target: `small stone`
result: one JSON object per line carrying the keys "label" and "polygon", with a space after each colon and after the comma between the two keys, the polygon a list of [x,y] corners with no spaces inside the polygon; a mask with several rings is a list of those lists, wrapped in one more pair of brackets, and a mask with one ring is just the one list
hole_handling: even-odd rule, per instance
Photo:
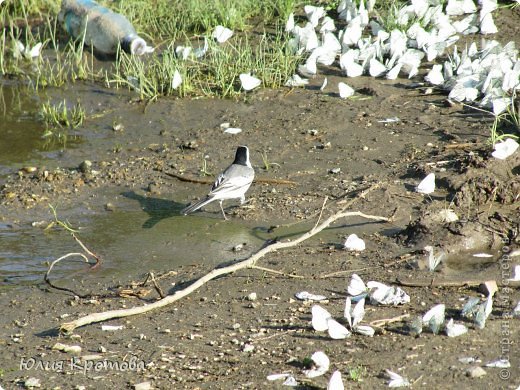
{"label": "small stone", "polygon": [[148,191],[152,194],[160,194],[160,190],[158,185],[154,183],[150,183],[148,187]]}
{"label": "small stone", "polygon": [[38,379],[34,377],[30,377],[24,382],[24,386],[27,388],[41,387],[40,379]]}
{"label": "small stone", "polygon": [[141,382],[143,383],[135,384],[134,386],[134,390],[148,390],[152,388],[151,386],[151,382]]}
{"label": "small stone", "polygon": [[84,160],[81,164],[80,162],[79,168],[80,172],[84,173],[88,173],[91,170],[92,166],[92,162],[89,160]]}
{"label": "small stone", "polygon": [[33,172],[37,171],[37,168],[33,166],[25,166],[27,167],[23,167],[22,170],[27,173],[35,173]]}
{"label": "small stone", "polygon": [[107,351],[107,350],[104,346],[100,346],[98,349],[98,352],[102,353],[106,353]]}
{"label": "small stone", "polygon": [[239,244],[237,245],[232,248],[233,252],[240,252],[243,248],[245,244]]}
{"label": "small stone", "polygon": [[257,293],[255,292],[253,292],[251,293],[247,296],[247,299],[250,301],[255,301],[257,298]]}
{"label": "small stone", "polygon": [[333,168],[329,170],[329,173],[333,174],[337,174],[341,172],[341,168],[337,167],[339,168]]}
{"label": "small stone", "polygon": [[109,202],[105,204],[105,210],[108,211],[115,211],[115,205],[112,203]]}
{"label": "small stone", "polygon": [[181,145],[181,148],[185,149],[189,149],[194,150],[198,149],[199,145],[198,145],[197,141],[193,140],[189,140],[191,141],[185,142]]}
{"label": "small stone", "polygon": [[466,376],[473,378],[479,378],[487,374],[485,370],[482,368],[478,366],[474,366],[476,367],[472,367],[467,370],[466,371]]}
{"label": "small stone", "polygon": [[234,323],[236,324],[233,324],[233,329],[236,330],[240,328],[242,326],[238,323]]}
{"label": "small stone", "polygon": [[307,134],[308,134],[312,136],[316,136],[318,134],[318,130],[314,129],[309,129],[308,131],[307,129]]}
{"label": "small stone", "polygon": [[120,123],[115,123],[112,127],[113,131],[117,132],[121,132],[124,131],[124,125]]}
{"label": "small stone", "polygon": [[369,149],[369,147],[365,146],[364,145],[362,149],[364,150],[362,151],[368,151]]}
{"label": "small stone", "polygon": [[486,295],[487,296],[493,296],[498,290],[497,282],[494,280],[491,280],[484,282],[479,285],[479,291]]}
{"label": "small stone", "polygon": [[255,347],[253,346],[255,345],[249,344],[245,344],[243,347],[243,352],[250,353],[248,352],[253,352]]}

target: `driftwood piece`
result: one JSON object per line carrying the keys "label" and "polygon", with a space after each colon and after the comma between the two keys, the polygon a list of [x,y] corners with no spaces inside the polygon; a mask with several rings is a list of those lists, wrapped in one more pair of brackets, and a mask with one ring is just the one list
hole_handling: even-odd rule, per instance
{"label": "driftwood piece", "polygon": [[153,303],[126,309],[113,310],[90,314],[79,318],[71,322],[63,323],[60,327],[60,331],[68,333],[79,327],[93,323],[145,313],[171,304],[190,294],[208,282],[220,276],[232,273],[245,268],[253,268],[257,261],[269,253],[283,249],[293,247],[310,238],[317,234],[339,219],[347,217],[356,216],[379,221],[387,221],[388,219],[381,216],[367,215],[361,212],[346,212],[345,210],[359,198],[363,198],[371,191],[379,187],[379,184],[375,184],[359,194],[356,198],[352,199],[348,202],[337,212],[312,229],[293,240],[281,242],[276,242],[270,245],[264,247],[246,259],[237,263],[224,267],[214,269],[184,289],[177,291],[173,294]]}

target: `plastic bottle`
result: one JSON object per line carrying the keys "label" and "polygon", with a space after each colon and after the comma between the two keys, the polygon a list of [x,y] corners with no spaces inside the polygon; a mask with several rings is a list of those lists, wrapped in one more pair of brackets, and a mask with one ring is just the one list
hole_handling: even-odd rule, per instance
{"label": "plastic bottle", "polygon": [[126,52],[137,55],[142,55],[153,51],[154,49],[146,44],[145,40],[138,36],[134,28],[125,16],[112,11],[92,0],[63,0],[58,18],[69,35],[76,39],[84,37],[85,44],[93,47],[98,54],[107,55],[112,55],[116,54],[119,46]]}

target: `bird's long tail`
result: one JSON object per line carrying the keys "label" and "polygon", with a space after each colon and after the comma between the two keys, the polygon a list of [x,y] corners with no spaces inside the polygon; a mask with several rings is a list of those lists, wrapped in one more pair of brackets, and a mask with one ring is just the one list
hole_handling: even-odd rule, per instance
{"label": "bird's long tail", "polygon": [[212,202],[215,198],[207,196],[206,197],[195,203],[193,203],[189,205],[182,210],[181,209],[181,214],[186,215],[191,213],[208,204]]}

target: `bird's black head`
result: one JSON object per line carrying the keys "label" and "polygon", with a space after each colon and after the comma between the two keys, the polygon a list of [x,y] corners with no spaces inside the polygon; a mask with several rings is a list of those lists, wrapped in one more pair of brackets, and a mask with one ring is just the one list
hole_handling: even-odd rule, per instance
{"label": "bird's black head", "polygon": [[239,146],[237,149],[235,157],[233,164],[241,165],[251,167],[251,165],[249,159],[249,150],[247,146]]}

